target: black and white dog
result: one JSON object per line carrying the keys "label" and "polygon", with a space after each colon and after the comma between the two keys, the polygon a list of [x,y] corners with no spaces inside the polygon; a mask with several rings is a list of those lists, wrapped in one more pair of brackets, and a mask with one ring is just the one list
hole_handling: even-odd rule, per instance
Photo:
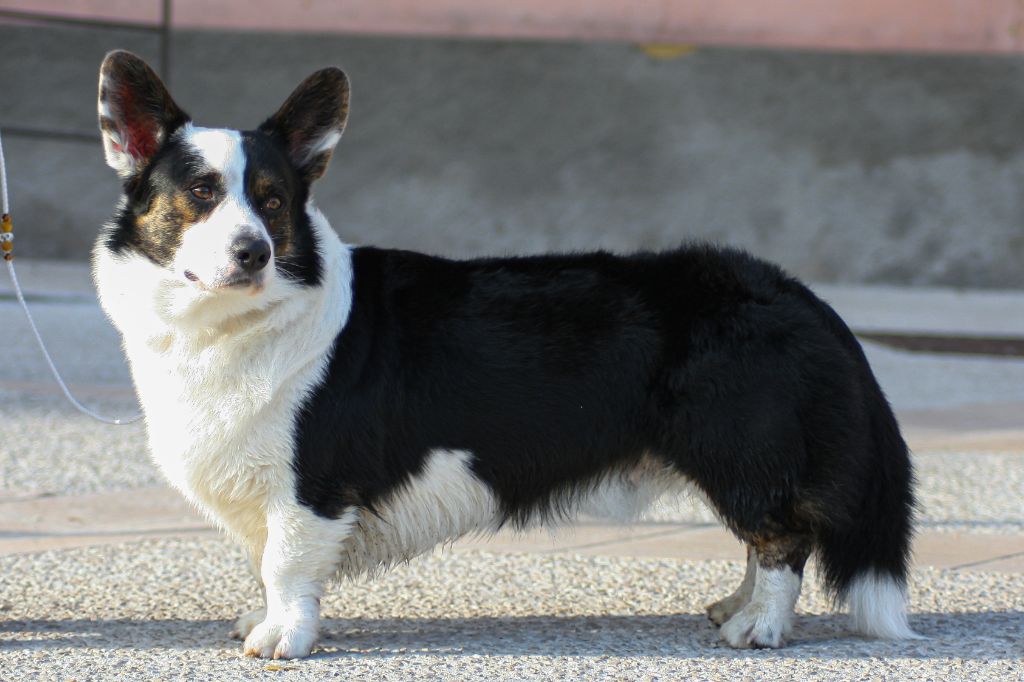
{"label": "black and white dog", "polygon": [[416,253],[344,245],[311,200],[311,184],[323,174],[348,118],[349,84],[343,72],[329,67],[312,75],[255,131],[196,127],[145,63],[128,52],[112,52],[101,65],[98,108],[107,162],[123,179],[124,197],[94,247],[94,274],[103,307],[121,333],[146,420],[152,456],[171,483],[246,549],[266,606],[239,619],[235,633],[248,655],[289,658],[309,655],[317,637],[320,596],[331,577],[377,570],[469,533],[570,520],[579,513],[636,515],[661,494],[695,488],[748,548],[746,576],[736,592],[707,609],[733,647],[780,647],[789,632],[806,559],[815,552],[827,590],[849,605],[856,631],[878,637],[914,637],[904,614],[913,502],[911,464],[896,422],[855,338],[831,308],[779,269],[738,251],[699,246],[622,257],[601,253],[455,261]]}

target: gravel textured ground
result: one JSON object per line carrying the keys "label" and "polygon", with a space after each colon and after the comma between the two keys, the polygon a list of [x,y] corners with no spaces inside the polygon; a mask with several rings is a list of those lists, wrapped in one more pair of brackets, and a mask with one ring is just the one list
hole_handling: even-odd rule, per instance
{"label": "gravel textured ground", "polygon": [[272,663],[239,657],[239,644],[225,638],[232,618],[255,603],[256,593],[237,551],[220,539],[154,542],[0,558],[0,677],[4,679],[166,679],[217,680],[286,678],[393,679],[767,679],[1021,679],[1024,667],[1024,575],[919,571],[915,577],[911,624],[930,639],[904,642],[871,641],[849,636],[842,616],[834,614],[811,580],[805,589],[791,646],[783,650],[742,652],[722,647],[701,608],[731,590],[742,574],[739,563],[523,555],[447,554],[414,561],[378,579],[338,585],[324,601],[325,636],[310,660]]}
{"label": "gravel textured ground", "polygon": [[[93,420],[75,411],[58,395],[40,395],[24,391],[5,389],[0,384],[0,400],[5,407],[5,417],[0,444],[0,493],[24,495],[41,493],[72,494],[122,490],[163,483],[162,478],[148,457],[143,424],[114,427]],[[138,409],[129,399],[97,399],[92,393],[78,396],[93,409],[116,416],[128,414]]]}
{"label": "gravel textured ground", "polygon": [[918,494],[921,511],[919,521],[919,527],[936,530],[969,530],[973,532],[1024,532],[1024,452],[928,452],[915,456],[918,480]]}

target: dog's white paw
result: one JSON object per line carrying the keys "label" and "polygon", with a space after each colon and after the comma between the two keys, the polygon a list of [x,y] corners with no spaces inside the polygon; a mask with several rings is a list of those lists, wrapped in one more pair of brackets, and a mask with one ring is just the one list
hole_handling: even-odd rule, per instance
{"label": "dog's white paw", "polygon": [[253,628],[245,639],[242,652],[247,656],[278,659],[288,659],[305,657],[310,653],[318,635],[318,628],[316,622],[281,623],[268,618]]}
{"label": "dog's white paw", "polygon": [[233,630],[229,634],[229,638],[243,640],[252,632],[255,627],[265,619],[266,615],[266,609],[262,608],[250,612],[243,615],[236,620]]}
{"label": "dog's white paw", "polygon": [[720,638],[733,648],[782,648],[791,629],[790,618],[780,618],[776,610],[761,604],[751,602],[739,610],[720,627]]}

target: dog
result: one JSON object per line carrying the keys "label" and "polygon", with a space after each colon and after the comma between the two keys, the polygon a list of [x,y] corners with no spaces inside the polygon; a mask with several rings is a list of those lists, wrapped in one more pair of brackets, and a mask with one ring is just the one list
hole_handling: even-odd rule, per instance
{"label": "dog", "polygon": [[288,658],[310,655],[318,634],[320,596],[332,578],[376,572],[470,533],[568,522],[580,514],[635,516],[660,495],[695,490],[747,547],[746,573],[736,592],[708,607],[708,615],[732,648],[781,647],[790,633],[806,560],[815,554],[824,586],[838,603],[848,603],[855,631],[874,637],[912,638],[905,607],[914,506],[912,466],[899,427],[855,337],[831,308],[783,270],[738,250],[697,243],[661,253],[595,253],[453,260],[406,251],[345,245],[312,201],[311,185],[323,175],[349,118],[349,80],[339,68],[313,73],[254,131],[200,127],[176,104],[152,69],[131,52],[108,53],[100,68],[98,110],[106,161],[123,180],[123,197],[94,245],[93,272],[102,307],[119,331],[145,418],[151,455],[170,484],[246,550],[265,606],[240,618],[233,633],[250,656]]}

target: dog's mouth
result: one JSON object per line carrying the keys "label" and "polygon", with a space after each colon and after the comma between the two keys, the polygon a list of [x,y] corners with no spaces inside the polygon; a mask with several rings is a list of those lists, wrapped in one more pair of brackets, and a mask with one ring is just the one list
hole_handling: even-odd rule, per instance
{"label": "dog's mouth", "polygon": [[218,288],[227,289],[242,289],[251,287],[257,289],[261,289],[263,280],[262,276],[238,275],[234,275],[222,280],[218,284]]}
{"label": "dog's mouth", "polygon": [[217,278],[209,284],[203,281],[192,270],[185,270],[183,274],[186,280],[195,284],[200,290],[208,292],[229,291],[242,291],[246,289],[251,289],[251,293],[259,293],[264,287],[264,278],[262,273],[250,274],[234,272]]}

